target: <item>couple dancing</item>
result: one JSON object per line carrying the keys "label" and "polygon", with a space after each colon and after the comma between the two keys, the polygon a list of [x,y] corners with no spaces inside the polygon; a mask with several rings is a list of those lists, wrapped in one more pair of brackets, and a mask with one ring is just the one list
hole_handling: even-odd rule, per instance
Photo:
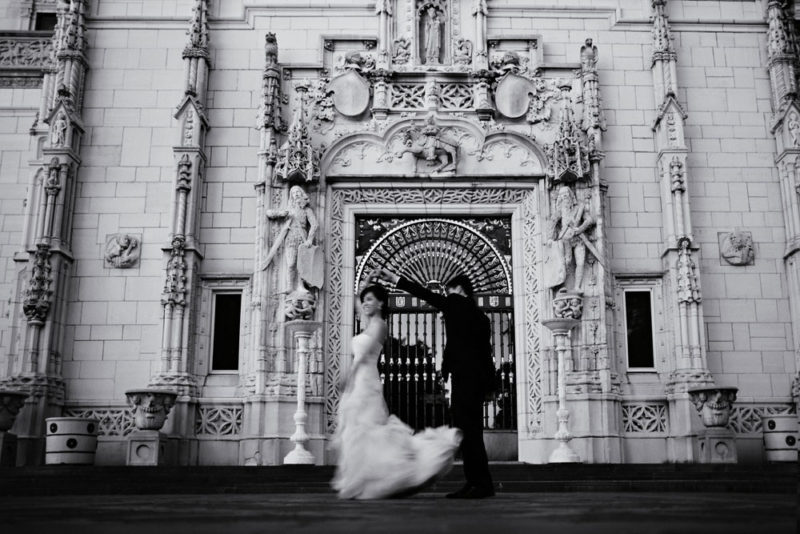
{"label": "couple dancing", "polygon": [[[446,497],[474,499],[494,496],[483,437],[483,400],[493,390],[494,374],[489,321],[472,298],[472,285],[467,275],[459,275],[446,284],[447,296],[440,295],[384,269],[377,269],[369,275],[359,295],[362,331],[351,340],[354,359],[347,375],[338,413],[338,423],[332,446],[338,451],[338,464],[332,484],[341,498],[370,499],[414,494],[449,470],[456,450],[460,444],[466,481],[462,488]],[[387,410],[377,365],[387,334],[388,291],[377,282],[379,278],[429,303],[444,314],[447,340],[442,362],[442,372],[445,379],[452,374],[451,414],[454,427],[429,428],[417,433]]]}

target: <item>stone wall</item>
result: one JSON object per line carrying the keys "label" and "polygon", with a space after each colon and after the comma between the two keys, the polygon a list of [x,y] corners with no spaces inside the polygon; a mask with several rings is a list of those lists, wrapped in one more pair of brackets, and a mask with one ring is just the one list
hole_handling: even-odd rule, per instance
{"label": "stone wall", "polygon": [[[164,279],[163,245],[169,241],[169,202],[174,174],[173,150],[180,127],[171,115],[181,98],[186,24],[193,1],[92,0],[88,25],[89,70],[83,115],[86,127],[73,229],[75,262],[65,336],[63,372],[69,401],[119,404],[126,389],[142,386],[157,369],[160,340],[160,296]],[[739,386],[740,401],[786,403],[795,369],[783,255],[785,241],[773,137],[770,133],[770,90],[766,67],[766,26],[759,2],[672,2],[668,6],[678,59],[679,99],[687,111],[686,132],[692,217],[700,253],[709,368],[719,384]],[[211,4],[210,44],[211,66],[207,104],[210,127],[200,217],[200,238],[204,275],[242,277],[252,270],[259,135],[254,126],[260,100],[264,33],[276,32],[282,66],[321,64],[323,35],[375,36],[378,28],[372,2],[330,2],[338,7],[310,7],[302,1],[264,2],[265,8],[244,8],[258,3],[227,1]],[[577,64],[580,45],[590,36],[599,49],[600,86],[608,123],[601,174],[608,183],[608,235],[611,271],[623,275],[655,275],[663,271],[662,199],[651,127],[656,114],[650,69],[650,0],[619,1],[616,9],[575,3],[575,7],[552,8],[553,1],[490,1],[488,37],[541,34],[545,65]],[[38,104],[38,90],[0,87],[0,297],[0,377],[5,371],[13,333],[10,301],[15,298],[19,251],[25,193],[33,168],[35,141],[27,132]],[[141,236],[141,258],[134,268],[122,270],[104,268],[103,249],[107,235],[119,232]],[[719,259],[718,233],[736,229],[752,231],[756,254],[755,265],[736,268]],[[20,28],[14,5],[0,10],[0,28]],[[640,391],[655,395],[664,392],[658,379]]]}

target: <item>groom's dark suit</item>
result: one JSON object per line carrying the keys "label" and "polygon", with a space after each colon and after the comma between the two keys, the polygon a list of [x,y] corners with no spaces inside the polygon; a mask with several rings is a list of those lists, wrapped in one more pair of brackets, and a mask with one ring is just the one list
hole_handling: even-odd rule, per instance
{"label": "groom's dark suit", "polygon": [[410,280],[400,277],[397,283],[397,287],[429,303],[443,313],[447,340],[442,362],[442,372],[445,378],[452,374],[451,412],[454,426],[463,432],[461,447],[465,476],[467,483],[478,488],[492,488],[492,481],[488,466],[488,461],[483,439],[483,403],[485,395],[494,389],[494,367],[491,344],[491,334],[489,320],[472,299],[458,294],[442,295],[433,292]]}

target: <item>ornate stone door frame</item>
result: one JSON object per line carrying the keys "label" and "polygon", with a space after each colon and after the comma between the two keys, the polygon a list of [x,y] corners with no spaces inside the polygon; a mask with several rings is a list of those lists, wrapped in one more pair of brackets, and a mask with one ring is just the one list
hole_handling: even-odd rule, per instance
{"label": "ornate stone door frame", "polygon": [[510,215],[512,219],[512,267],[514,283],[515,337],[517,352],[518,435],[520,440],[534,438],[541,430],[544,411],[542,391],[542,361],[540,311],[545,300],[545,289],[539,281],[542,270],[542,235],[540,206],[545,205],[539,182],[508,182],[494,181],[478,184],[465,182],[399,185],[395,182],[345,183],[330,185],[326,196],[328,201],[326,248],[327,252],[327,278],[325,318],[325,356],[326,432],[333,433],[339,397],[337,385],[342,367],[339,363],[348,361],[353,328],[355,219],[359,215],[426,215],[443,217],[461,215]]}

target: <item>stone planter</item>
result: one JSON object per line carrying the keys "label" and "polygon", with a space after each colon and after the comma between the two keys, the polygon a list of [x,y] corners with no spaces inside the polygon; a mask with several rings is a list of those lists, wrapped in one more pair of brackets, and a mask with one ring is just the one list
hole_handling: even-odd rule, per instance
{"label": "stone planter", "polygon": [[734,387],[722,387],[711,386],[707,387],[690,389],[688,392],[695,407],[701,415],[705,427],[710,428],[723,428],[727,426],[732,409],[733,402],[735,402],[738,388]]}
{"label": "stone planter", "polygon": [[151,388],[138,389],[126,391],[126,396],[129,404],[134,411],[134,421],[135,425],[138,430],[152,430],[157,431],[162,428],[171,409],[175,403],[178,394],[170,390]]}
{"label": "stone planter", "polygon": [[16,417],[21,409],[28,394],[23,392],[6,390],[0,390],[0,466],[7,467],[12,467],[16,465],[17,449],[17,439],[15,435],[10,432]]}
{"label": "stone planter", "polygon": [[0,390],[0,432],[6,432],[10,430],[14,422],[16,417],[23,405],[25,400],[29,395],[23,392],[4,390]]}
{"label": "stone planter", "polygon": [[46,465],[61,464],[93,465],[97,446],[97,438],[99,427],[99,420],[77,417],[55,417],[46,419],[46,448],[45,461]]}

